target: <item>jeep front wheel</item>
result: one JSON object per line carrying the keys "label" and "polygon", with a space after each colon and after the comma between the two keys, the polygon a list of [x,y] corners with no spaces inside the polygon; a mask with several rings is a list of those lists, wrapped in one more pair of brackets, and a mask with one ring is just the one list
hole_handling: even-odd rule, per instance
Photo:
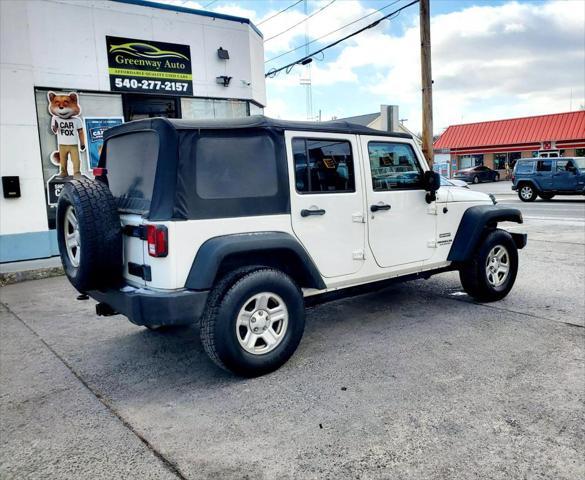
{"label": "jeep front wheel", "polygon": [[508,294],[514,285],[518,269],[518,255],[516,245],[511,235],[504,230],[496,229],[486,235],[483,241],[472,257],[460,270],[460,278],[464,291],[480,302],[488,302],[500,300]]}
{"label": "jeep front wheel", "polygon": [[523,184],[519,187],[518,192],[519,199],[525,202],[530,202],[534,201],[537,197],[537,193],[533,186],[529,184]]}
{"label": "jeep front wheel", "polygon": [[303,335],[305,314],[302,292],[290,277],[276,269],[259,267],[253,270],[232,273],[219,281],[210,294],[206,310],[201,319],[201,341],[208,355],[219,366],[240,375],[250,377],[262,375],[278,369],[290,358],[296,349]]}

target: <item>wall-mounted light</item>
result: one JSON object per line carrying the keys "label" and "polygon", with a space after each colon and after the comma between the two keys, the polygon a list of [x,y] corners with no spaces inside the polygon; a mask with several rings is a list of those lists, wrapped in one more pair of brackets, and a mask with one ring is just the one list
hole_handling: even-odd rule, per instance
{"label": "wall-mounted light", "polygon": [[224,87],[228,87],[232,78],[231,76],[227,76],[223,75],[225,76],[220,76],[216,77],[216,83],[223,85]]}
{"label": "wall-mounted light", "polygon": [[229,53],[229,51],[220,47],[219,48],[217,51],[218,58],[222,60],[227,60],[230,58]]}

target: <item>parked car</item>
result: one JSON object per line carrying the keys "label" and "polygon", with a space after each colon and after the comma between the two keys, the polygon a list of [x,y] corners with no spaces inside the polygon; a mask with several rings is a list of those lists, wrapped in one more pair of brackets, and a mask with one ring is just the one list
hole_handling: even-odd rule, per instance
{"label": "parked car", "polygon": [[482,182],[496,182],[500,180],[500,175],[498,171],[493,170],[486,166],[479,166],[458,170],[454,175],[454,179],[460,180],[476,184]]}
{"label": "parked car", "polygon": [[[382,132],[346,122],[284,122],[258,116],[224,121],[195,121],[160,119],[138,120],[107,130],[95,180],[74,179],[65,183],[57,208],[58,244],[66,275],[75,288],[97,300],[97,315],[125,314],[133,324],[154,327],[199,323],[202,344],[209,357],[219,366],[243,376],[258,376],[282,366],[296,350],[305,329],[305,298],[321,303],[335,295],[378,288],[397,279],[426,278],[445,271],[458,271],[465,292],[482,302],[501,300],[511,291],[518,269],[518,249],[525,245],[527,236],[497,228],[498,222],[523,222],[520,210],[495,205],[488,195],[466,189],[440,186],[440,174],[430,171],[415,140],[408,134]],[[356,336],[362,320],[355,318]]]}
{"label": "parked car", "polygon": [[569,195],[585,195],[585,157],[555,157],[545,158],[521,159],[516,162],[512,178],[513,182],[512,190],[516,190],[521,201],[529,202],[533,201],[539,196],[545,200],[551,200],[556,194]]}

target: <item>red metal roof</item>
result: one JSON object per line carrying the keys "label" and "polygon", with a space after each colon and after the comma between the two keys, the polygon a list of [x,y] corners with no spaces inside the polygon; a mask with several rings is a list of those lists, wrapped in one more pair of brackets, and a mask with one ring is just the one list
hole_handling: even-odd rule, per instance
{"label": "red metal roof", "polygon": [[434,149],[447,149],[454,150],[475,147],[506,146],[538,143],[548,141],[557,141],[576,140],[585,141],[585,110],[573,112],[484,122],[449,126],[434,144]]}

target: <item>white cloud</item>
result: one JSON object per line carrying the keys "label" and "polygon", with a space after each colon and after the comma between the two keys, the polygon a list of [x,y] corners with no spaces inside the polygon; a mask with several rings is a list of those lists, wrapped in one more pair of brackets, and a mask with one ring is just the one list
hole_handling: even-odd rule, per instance
{"label": "white cloud", "polygon": [[[494,6],[473,6],[460,11],[436,16],[432,20],[432,44],[435,103],[435,125],[437,131],[453,123],[564,111],[569,110],[569,99],[572,91],[575,105],[585,102],[585,8],[581,0],[532,4],[512,2]],[[357,85],[378,96],[382,103],[398,103],[410,120],[409,124],[415,131],[420,123],[420,72],[418,20],[399,35],[384,33],[379,27],[357,36],[348,42],[335,60],[323,64],[313,63],[313,84],[341,88],[345,84],[352,89]],[[282,74],[276,79],[267,81],[291,85],[291,79]],[[371,73],[363,76],[364,69]]]}
{"label": "white cloud", "polygon": [[[585,101],[585,3],[581,0],[526,3],[511,2],[492,5],[471,5],[464,2],[460,11],[433,16],[432,21],[432,40],[435,128],[438,133],[449,124],[526,115],[568,111],[571,94],[574,108]],[[317,57],[311,66],[314,96],[320,98],[313,106],[345,116],[376,111],[379,107],[371,101],[400,104],[402,116],[409,117],[408,126],[415,131],[420,130],[420,73],[418,15],[412,15],[412,22],[402,29],[397,28],[397,21],[386,22],[351,39],[335,49],[326,52],[322,62]],[[265,50],[267,59],[303,44],[306,31],[311,40],[374,11],[357,0],[339,0],[325,10],[287,33],[265,43]],[[295,67],[290,74],[281,73],[273,79],[267,79],[269,105],[267,111],[283,117],[303,118],[305,103],[283,101],[295,92],[295,99],[304,97],[300,79],[306,75],[304,68]],[[266,39],[301,21],[305,16],[300,5],[259,26]],[[282,6],[276,2],[271,10],[259,15],[246,7],[246,3],[234,1],[230,3],[219,2],[211,10],[250,18],[256,25],[276,13]],[[311,51],[365,25],[382,15],[378,13],[310,46]],[[303,48],[294,53],[267,64],[267,68],[280,66],[303,55]],[[368,97],[370,103],[363,106],[344,100],[361,96]],[[309,3],[311,13],[327,4],[330,0]],[[183,5],[199,8],[206,2],[186,0]]]}

